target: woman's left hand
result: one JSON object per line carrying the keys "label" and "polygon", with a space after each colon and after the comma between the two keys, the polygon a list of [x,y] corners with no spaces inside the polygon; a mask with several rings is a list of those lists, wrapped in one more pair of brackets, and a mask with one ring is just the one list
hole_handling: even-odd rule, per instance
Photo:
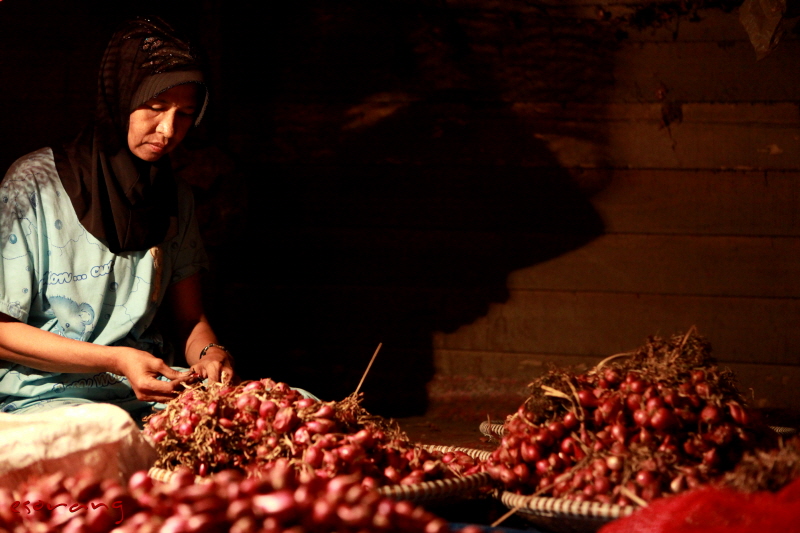
{"label": "woman's left hand", "polygon": [[195,364],[191,366],[191,370],[198,374],[201,380],[207,379],[211,382],[234,383],[237,381],[232,364],[232,359],[226,350],[215,347],[210,347],[204,357]]}

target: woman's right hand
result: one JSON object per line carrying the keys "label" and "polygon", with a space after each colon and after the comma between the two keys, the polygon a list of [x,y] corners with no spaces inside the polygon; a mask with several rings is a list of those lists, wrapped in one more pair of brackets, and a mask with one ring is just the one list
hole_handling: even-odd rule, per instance
{"label": "woman's right hand", "polygon": [[[119,356],[119,370],[128,380],[137,398],[144,401],[155,401],[164,403],[173,399],[183,390],[182,383],[191,377],[191,371],[181,372],[175,370],[170,367],[162,360],[146,352],[130,348],[122,348],[127,352]],[[163,375],[169,382],[158,378]]]}

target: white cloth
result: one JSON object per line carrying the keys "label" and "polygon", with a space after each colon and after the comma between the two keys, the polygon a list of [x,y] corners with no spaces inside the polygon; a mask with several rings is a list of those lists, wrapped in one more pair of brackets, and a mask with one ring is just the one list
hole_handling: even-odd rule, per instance
{"label": "white cloth", "polygon": [[88,403],[83,405],[64,407],[41,413],[22,416],[0,413],[0,486],[14,489],[31,476],[44,475],[60,472],[66,475],[74,475],[88,468],[99,478],[114,478],[124,482],[136,471],[149,469],[155,462],[157,454],[127,412],[113,405],[97,403]]}

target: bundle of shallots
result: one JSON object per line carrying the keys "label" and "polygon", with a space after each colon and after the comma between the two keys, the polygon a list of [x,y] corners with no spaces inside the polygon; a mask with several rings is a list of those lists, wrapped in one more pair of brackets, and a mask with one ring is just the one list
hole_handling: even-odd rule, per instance
{"label": "bundle of shallots", "polygon": [[445,456],[413,444],[394,421],[370,414],[360,406],[359,397],[351,396],[340,402],[325,402],[305,397],[284,383],[263,379],[241,383],[236,386],[218,384],[194,384],[169,403],[164,410],[147,418],[144,431],[153,441],[159,456],[156,466],[170,471],[182,466],[201,476],[228,469],[235,469],[257,477],[277,459],[288,459],[295,468],[308,470],[327,478],[345,474],[358,476],[364,485],[374,487],[398,483],[412,484],[470,473],[479,469],[471,458],[462,452]]}
{"label": "bundle of shallots", "polygon": [[[58,474],[33,478],[14,490],[0,489],[0,530],[15,533],[61,531],[67,533],[193,533],[219,531],[235,533],[273,533],[302,531],[308,533],[346,532],[387,533],[396,532],[447,533],[451,531],[446,521],[406,501],[395,501],[384,497],[360,484],[353,476],[337,476],[329,479],[297,471],[288,465],[288,460],[280,459],[264,470],[260,478],[247,478],[238,471],[225,471],[209,476],[198,484],[193,473],[179,469],[167,483],[154,481],[145,471],[136,472],[125,486],[115,479],[96,479],[89,471],[69,477]],[[467,526],[461,533],[475,532],[475,528]]]}
{"label": "bundle of shallots", "polygon": [[758,422],[738,391],[732,373],[718,367],[710,354],[710,346],[691,329],[687,334],[674,336],[668,340],[652,337],[645,345],[634,352],[609,357],[588,372],[579,373],[565,369],[553,369],[532,383],[530,395],[517,412],[507,418],[501,443],[483,467],[507,489],[518,493],[621,504],[643,504],[666,494],[679,493],[706,483],[734,467],[746,451],[754,449],[763,440],[771,442],[770,432]]}

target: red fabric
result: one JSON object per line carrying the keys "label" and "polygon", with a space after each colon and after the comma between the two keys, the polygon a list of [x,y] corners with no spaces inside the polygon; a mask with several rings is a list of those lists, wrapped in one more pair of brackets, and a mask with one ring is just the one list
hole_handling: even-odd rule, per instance
{"label": "red fabric", "polygon": [[659,499],[628,517],[622,518],[603,526],[598,533],[800,533],[800,478],[777,493],[763,492],[748,494],[713,488],[703,488],[676,496]]}

